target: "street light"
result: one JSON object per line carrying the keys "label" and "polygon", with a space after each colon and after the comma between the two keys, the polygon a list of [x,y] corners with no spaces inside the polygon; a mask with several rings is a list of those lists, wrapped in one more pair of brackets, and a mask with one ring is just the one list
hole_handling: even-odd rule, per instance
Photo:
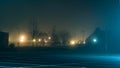
{"label": "street light", "polygon": [[70,41],[71,46],[72,45],[75,45],[75,41],[71,40],[73,41]]}
{"label": "street light", "polygon": [[39,42],[43,41],[41,40],[43,39],[38,39]]}
{"label": "street light", "polygon": [[92,41],[95,43],[97,42],[97,39],[95,38],[94,37]]}
{"label": "street light", "polygon": [[20,36],[20,40],[18,40],[22,43],[25,42],[25,36],[21,35],[23,36]]}
{"label": "street light", "polygon": [[86,44],[86,41],[83,41],[83,44]]}
{"label": "street light", "polygon": [[36,42],[36,39],[31,40],[34,42]]}
{"label": "street light", "polygon": [[52,37],[48,37],[49,41],[51,38]]}
{"label": "street light", "polygon": [[47,43],[48,41],[44,39],[44,42]]}

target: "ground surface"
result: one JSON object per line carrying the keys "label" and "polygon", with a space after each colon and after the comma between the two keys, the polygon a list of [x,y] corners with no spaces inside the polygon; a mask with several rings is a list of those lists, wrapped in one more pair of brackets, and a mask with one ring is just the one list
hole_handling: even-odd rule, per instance
{"label": "ground surface", "polygon": [[72,54],[68,53],[60,53],[54,52],[56,53],[52,53],[48,51],[46,52],[0,52],[0,68],[11,68],[9,67],[14,68],[12,67],[21,68],[120,68],[120,56],[118,55],[107,55],[103,54],[105,55],[99,54],[78,54],[70,53]]}

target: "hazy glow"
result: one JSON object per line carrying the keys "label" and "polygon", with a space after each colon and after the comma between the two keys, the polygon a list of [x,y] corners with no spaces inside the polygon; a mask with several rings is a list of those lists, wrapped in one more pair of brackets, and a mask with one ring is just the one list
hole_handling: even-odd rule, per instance
{"label": "hazy glow", "polygon": [[75,45],[75,41],[71,40],[73,41],[70,41],[71,46],[72,45]]}
{"label": "hazy glow", "polygon": [[48,37],[49,41],[51,38],[52,37]]}
{"label": "hazy glow", "polygon": [[93,42],[96,43],[97,41],[96,37],[95,39],[94,37]]}
{"label": "hazy glow", "polygon": [[83,44],[86,44],[86,41],[83,41]]}
{"label": "hazy glow", "polygon": [[36,39],[33,39],[33,42],[36,42]]}
{"label": "hazy glow", "polygon": [[25,36],[21,35],[23,36],[20,36],[20,40],[21,44],[23,42],[25,42]]}
{"label": "hazy glow", "polygon": [[49,41],[45,40],[43,41],[46,43]]}
{"label": "hazy glow", "polygon": [[38,39],[38,40],[40,43],[42,39]]}

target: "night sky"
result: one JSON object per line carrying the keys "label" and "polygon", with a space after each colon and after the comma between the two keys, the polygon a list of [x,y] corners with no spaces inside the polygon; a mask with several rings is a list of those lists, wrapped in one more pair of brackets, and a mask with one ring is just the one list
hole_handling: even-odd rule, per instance
{"label": "night sky", "polygon": [[80,39],[82,35],[82,31],[85,31],[85,35],[86,37],[91,33],[93,32],[96,27],[100,27],[103,29],[104,29],[110,25],[113,20],[114,22],[113,18],[115,18],[114,15],[117,12],[113,11],[116,10],[117,0],[0,0],[0,30],[5,31],[12,33],[14,32],[24,33],[28,33],[29,31],[30,23],[33,18],[37,23],[39,27],[40,30],[49,31],[50,31],[55,24],[57,28],[58,29],[62,30],[64,29],[69,31],[74,35],[75,35],[74,37],[78,39],[78,38]]}

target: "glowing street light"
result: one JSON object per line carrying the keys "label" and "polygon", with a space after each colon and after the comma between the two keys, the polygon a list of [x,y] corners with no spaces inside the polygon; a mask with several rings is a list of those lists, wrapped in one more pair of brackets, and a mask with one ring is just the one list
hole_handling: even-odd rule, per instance
{"label": "glowing street light", "polygon": [[95,39],[94,37],[93,42],[96,43],[97,41],[96,37]]}
{"label": "glowing street light", "polygon": [[36,42],[36,39],[31,40],[34,42]]}
{"label": "glowing street light", "polygon": [[83,44],[86,44],[86,41],[83,41]]}
{"label": "glowing street light", "polygon": [[46,43],[49,41],[45,40],[43,41]]}
{"label": "glowing street light", "polygon": [[38,39],[39,42],[43,41],[41,40],[43,39]]}
{"label": "glowing street light", "polygon": [[20,41],[21,43],[25,42],[25,36],[20,36]]}
{"label": "glowing street light", "polygon": [[51,38],[52,37],[48,37],[49,41]]}
{"label": "glowing street light", "polygon": [[75,41],[71,40],[73,41],[70,41],[71,46],[72,45],[75,45]]}

